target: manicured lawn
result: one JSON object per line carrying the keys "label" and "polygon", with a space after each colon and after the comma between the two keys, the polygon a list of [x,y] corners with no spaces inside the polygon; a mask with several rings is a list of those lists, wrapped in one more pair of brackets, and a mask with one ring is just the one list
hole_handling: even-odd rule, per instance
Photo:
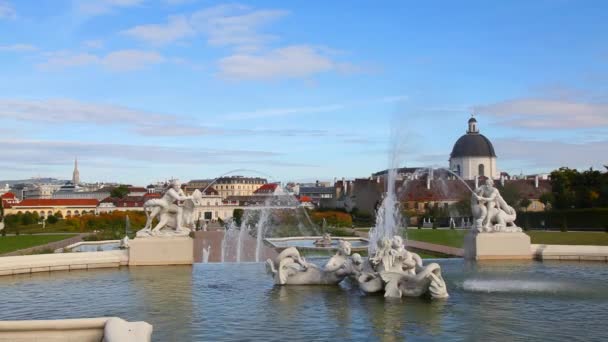
{"label": "manicured lawn", "polygon": [[63,240],[75,236],[66,234],[67,235],[31,235],[9,236],[0,236],[0,254],[6,253],[18,250],[32,247],[41,245],[52,242]]}
{"label": "manicured lawn", "polygon": [[528,231],[527,234],[531,236],[531,241],[533,244],[578,245],[597,245],[608,246],[608,233],[602,232],[556,232],[534,231]]}
{"label": "manicured lawn", "polygon": [[[608,245],[608,233],[602,232],[557,232],[535,231],[529,231],[525,233],[531,236],[531,242],[535,244],[551,244],[574,245]],[[463,247],[465,235],[469,232],[466,230],[454,230],[408,229],[408,238],[414,240],[461,248]]]}
{"label": "manicured lawn", "polygon": [[[42,233],[40,234],[49,233],[78,232],[79,229],[69,225],[67,223],[65,220],[60,220],[54,224],[46,224],[46,226],[43,230],[42,225],[36,223],[29,225],[19,225],[19,230],[21,234],[33,234]],[[15,233],[15,229],[9,227],[8,233]]]}
{"label": "manicured lawn", "polygon": [[408,239],[425,242],[448,246],[461,248],[463,247],[464,237],[469,231],[463,230],[455,230],[443,229],[439,230],[425,229],[411,229],[411,228],[407,230],[408,235]]}

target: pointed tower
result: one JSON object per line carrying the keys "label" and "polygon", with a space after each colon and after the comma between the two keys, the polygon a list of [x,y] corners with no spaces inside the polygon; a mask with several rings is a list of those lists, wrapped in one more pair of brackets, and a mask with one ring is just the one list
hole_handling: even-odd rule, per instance
{"label": "pointed tower", "polygon": [[74,169],[73,173],[72,182],[74,185],[78,185],[80,182],[80,177],[78,169],[78,165],[77,158],[75,158]]}

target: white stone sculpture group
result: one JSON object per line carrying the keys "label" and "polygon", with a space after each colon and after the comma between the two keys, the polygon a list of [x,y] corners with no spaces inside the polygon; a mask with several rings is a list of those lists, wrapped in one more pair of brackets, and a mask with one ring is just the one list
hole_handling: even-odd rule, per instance
{"label": "white stone sculpture group", "polygon": [[[147,221],[145,227],[141,230],[137,232],[137,237],[162,236],[188,236],[194,226],[194,210],[196,206],[202,205],[202,194],[199,190],[195,190],[191,196],[186,196],[181,188],[181,184],[177,180],[173,180],[170,184],[169,188],[165,191],[161,198],[148,200],[144,204],[144,210],[147,216]],[[154,218],[158,218],[158,223],[152,228]]]}
{"label": "white stone sculpture group", "polygon": [[478,232],[520,232],[523,230],[515,225],[516,211],[510,206],[506,202],[502,197],[497,189],[493,185],[493,181],[488,178],[483,186],[481,186],[475,190],[471,198],[471,208],[474,219],[474,224],[473,228]]}
{"label": "white stone sculpture group", "polygon": [[369,259],[364,259],[357,253],[351,254],[351,246],[349,242],[340,239],[340,246],[337,252],[322,268],[306,261],[295,247],[286,248],[273,260],[269,258],[266,262],[267,271],[272,275],[276,284],[281,285],[326,285],[337,284],[347,278],[353,283],[358,285],[361,290],[367,293],[374,293],[384,291],[384,297],[399,298],[403,296],[421,296],[427,294],[436,299],[448,297],[446,285],[441,275],[441,270],[439,264],[433,263],[423,266],[421,258],[417,254],[406,251],[401,236],[395,236],[391,239],[385,239],[380,241],[377,251]]}

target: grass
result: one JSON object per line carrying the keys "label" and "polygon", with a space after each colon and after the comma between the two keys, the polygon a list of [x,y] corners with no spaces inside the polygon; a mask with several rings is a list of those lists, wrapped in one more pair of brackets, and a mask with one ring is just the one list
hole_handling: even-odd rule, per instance
{"label": "grass", "polygon": [[[67,221],[63,220],[59,220],[56,224],[49,224],[47,223],[45,228],[43,229],[41,224],[36,223],[28,225],[19,225],[19,232],[22,234],[54,233],[73,232],[79,232],[80,229],[67,224]],[[7,233],[15,233],[15,229],[11,227]]]}
{"label": "grass", "polygon": [[468,231],[464,230],[455,230],[443,229],[439,230],[425,229],[411,229],[411,228],[407,230],[408,235],[408,239],[419,241],[432,243],[447,246],[461,248],[463,248],[464,238]]}
{"label": "grass", "polygon": [[9,236],[0,236],[0,254],[12,252],[18,250],[24,249],[62,240],[74,237],[74,235],[69,235],[31,235]]}
{"label": "grass", "polygon": [[528,231],[527,234],[531,236],[531,243],[536,244],[574,245],[595,245],[608,246],[608,233],[602,232],[557,232],[535,231]]}
{"label": "grass", "polygon": [[[531,243],[536,244],[550,244],[573,245],[597,245],[608,246],[608,233],[602,232],[557,232],[535,231],[524,232],[531,236]],[[410,229],[408,231],[408,238],[412,240],[427,242],[447,246],[462,248],[464,243],[464,238],[468,231],[466,230],[451,230],[443,229],[439,230],[425,229]]]}

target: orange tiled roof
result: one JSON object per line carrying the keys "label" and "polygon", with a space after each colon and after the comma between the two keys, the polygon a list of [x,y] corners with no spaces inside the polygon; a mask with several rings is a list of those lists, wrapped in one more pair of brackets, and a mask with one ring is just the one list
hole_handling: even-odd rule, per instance
{"label": "orange tiled roof", "polygon": [[99,202],[97,199],[25,199],[19,203],[12,206],[15,207],[23,207],[46,206],[97,206]]}
{"label": "orange tiled roof", "polygon": [[5,199],[14,199],[16,198],[15,194],[11,193],[13,192],[8,192],[6,193],[1,195],[0,198]]}

